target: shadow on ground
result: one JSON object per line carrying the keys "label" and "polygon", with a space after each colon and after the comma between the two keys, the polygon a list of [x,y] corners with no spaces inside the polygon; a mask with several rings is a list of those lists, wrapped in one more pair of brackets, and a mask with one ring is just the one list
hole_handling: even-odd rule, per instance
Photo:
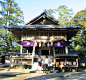
{"label": "shadow on ground", "polygon": [[24,80],[86,80],[86,73],[76,72],[61,72],[59,73],[46,74],[37,76],[37,75],[32,77],[28,76],[28,78]]}

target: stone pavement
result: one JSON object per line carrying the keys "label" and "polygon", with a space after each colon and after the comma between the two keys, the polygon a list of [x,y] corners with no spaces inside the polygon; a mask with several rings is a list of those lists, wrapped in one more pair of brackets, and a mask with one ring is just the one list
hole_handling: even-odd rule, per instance
{"label": "stone pavement", "polygon": [[41,73],[32,73],[24,72],[20,72],[16,71],[18,72],[6,71],[0,71],[0,80],[86,80],[86,70],[85,70],[81,72],[63,72],[55,73],[51,73],[47,74],[43,73],[39,74]]}

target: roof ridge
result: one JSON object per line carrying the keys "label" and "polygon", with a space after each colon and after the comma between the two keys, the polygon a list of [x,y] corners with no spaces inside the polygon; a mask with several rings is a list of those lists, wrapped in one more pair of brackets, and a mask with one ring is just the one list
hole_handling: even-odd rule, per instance
{"label": "roof ridge", "polygon": [[48,16],[52,18],[56,21],[57,21],[63,25],[65,25],[65,24],[57,20],[56,18],[49,15],[46,9],[45,8],[42,12],[42,13],[46,13]]}

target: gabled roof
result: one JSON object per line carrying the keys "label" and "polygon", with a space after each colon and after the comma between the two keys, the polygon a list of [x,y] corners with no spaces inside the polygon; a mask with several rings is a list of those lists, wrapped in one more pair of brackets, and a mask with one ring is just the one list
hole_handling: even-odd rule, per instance
{"label": "gabled roof", "polygon": [[[76,34],[81,28],[81,26],[76,26],[64,25],[57,20],[53,18],[48,15],[46,10],[42,11],[44,12],[40,12],[42,13],[27,23],[25,24],[27,25],[21,26],[11,26],[7,27],[9,31],[10,31],[20,39],[21,39],[21,35],[25,33],[23,32],[32,31],[41,31],[39,30],[44,31],[62,31],[62,32],[66,31],[67,33],[67,38],[68,40]],[[46,22],[43,23],[44,20]],[[43,24],[40,23],[42,22]],[[49,21],[49,25],[48,23]]]}
{"label": "gabled roof", "polygon": [[72,38],[70,37],[73,37],[81,28],[81,26],[76,26],[62,25],[30,25],[26,26],[11,26],[7,27],[9,31],[10,31],[20,39],[21,39],[21,34],[24,34],[24,32],[31,31],[59,31],[63,32],[66,31],[67,33],[67,38],[68,40]]}
{"label": "gabled roof", "polygon": [[46,10],[45,8],[41,13],[30,21],[25,24],[26,25],[33,25],[33,23],[37,21],[41,18],[47,18],[53,22],[57,24],[56,25],[60,24],[58,25],[62,25],[64,24],[60,22],[54,18],[48,15],[47,11]]}
{"label": "gabled roof", "polygon": [[77,26],[65,25],[27,25],[29,26],[25,25],[27,26],[9,26],[8,29],[13,29],[11,28],[16,29],[75,29],[73,28],[77,29],[81,29],[81,26]]}

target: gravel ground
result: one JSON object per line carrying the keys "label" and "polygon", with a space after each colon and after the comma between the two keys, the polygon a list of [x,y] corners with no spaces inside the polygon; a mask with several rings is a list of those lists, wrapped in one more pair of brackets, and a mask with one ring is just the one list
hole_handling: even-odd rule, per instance
{"label": "gravel ground", "polygon": [[[27,72],[12,72],[12,71],[0,71],[0,75],[2,75],[2,76],[0,76],[0,80],[86,80],[86,71],[82,71],[82,72],[59,72],[59,73],[49,73],[49,74],[42,73],[40,74],[40,73],[27,73]],[[4,75],[4,76],[3,76]]]}

